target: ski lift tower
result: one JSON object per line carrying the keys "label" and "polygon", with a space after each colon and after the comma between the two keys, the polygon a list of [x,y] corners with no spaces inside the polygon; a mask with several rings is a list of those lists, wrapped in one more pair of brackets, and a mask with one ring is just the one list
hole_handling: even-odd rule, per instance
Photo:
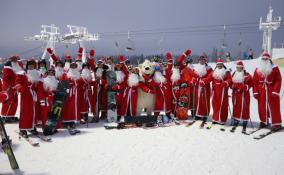
{"label": "ski lift tower", "polygon": [[47,52],[47,48],[51,48],[55,53],[54,49],[55,47],[55,43],[60,41],[59,37],[60,33],[57,31],[59,31],[59,27],[57,27],[53,24],[49,25],[51,26],[47,25],[41,25],[42,28],[41,33],[40,35],[35,35],[31,37],[25,37],[25,40],[29,40],[42,41],[46,42],[46,45],[44,49],[43,54],[41,58],[42,60],[45,59]]}
{"label": "ski lift tower", "polygon": [[76,26],[71,25],[67,25],[70,31],[70,33],[66,34],[65,35],[61,37],[61,41],[73,44],[79,43],[80,47],[84,48],[83,49],[82,62],[86,62],[86,50],[84,45],[84,41],[95,41],[99,40],[99,34],[92,34],[88,33],[88,31],[86,27]]}
{"label": "ski lift tower", "polygon": [[262,17],[260,18],[259,29],[259,30],[263,31],[263,43],[262,48],[265,52],[266,50],[272,57],[271,53],[272,54],[271,48],[272,32],[273,30],[277,30],[280,26],[281,18],[281,16],[275,18],[274,19],[272,15],[273,11],[273,10],[271,6],[269,6],[269,11],[267,15],[266,20],[265,22],[262,22]]}

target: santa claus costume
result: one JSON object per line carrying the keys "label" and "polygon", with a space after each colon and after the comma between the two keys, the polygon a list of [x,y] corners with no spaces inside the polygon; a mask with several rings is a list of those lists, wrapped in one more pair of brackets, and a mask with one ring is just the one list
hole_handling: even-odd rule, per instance
{"label": "santa claus costume", "polygon": [[266,127],[268,124],[270,117],[271,119],[272,131],[276,131],[280,129],[282,123],[280,109],[280,97],[279,93],[280,93],[282,77],[280,72],[278,66],[272,64],[269,53],[264,52],[260,61],[260,65],[258,67],[254,72],[253,79],[254,86],[253,87],[253,93],[258,102],[258,109],[260,121],[260,127]]}
{"label": "santa claus costume", "polygon": [[207,121],[210,111],[210,105],[211,89],[210,85],[211,81],[209,78],[212,72],[212,68],[206,64],[206,57],[203,55],[201,55],[198,60],[198,64],[194,66],[194,75],[193,73],[194,78],[192,79],[193,91],[194,95],[193,93],[194,98],[193,99],[192,104],[194,111],[195,120],[198,120]]}
{"label": "santa claus costume", "polygon": [[224,125],[227,120],[228,114],[228,88],[230,87],[232,79],[231,76],[230,72],[228,71],[224,65],[222,58],[218,58],[216,62],[216,67],[214,71],[212,72],[210,77],[209,77],[212,81],[212,86],[213,86],[212,90],[213,92],[212,97],[212,101],[213,113],[212,118],[213,124],[220,123],[218,124]]}
{"label": "santa claus costume", "polygon": [[180,94],[181,77],[180,72],[179,64],[175,62],[173,67],[173,62],[172,57],[170,52],[168,52],[166,53],[167,65],[166,74],[169,74],[169,76],[165,76],[171,79],[169,81],[171,84],[171,100],[172,98],[171,108],[172,112],[174,115],[174,117],[176,113],[176,109]]}
{"label": "santa claus costume", "polygon": [[123,95],[121,101],[122,105],[121,106],[121,113],[122,117],[121,121],[123,121],[123,117],[126,116],[128,116],[135,117],[136,115],[137,100],[138,94],[138,88],[141,88],[141,90],[147,93],[154,93],[154,91],[147,87],[144,83],[139,81],[139,70],[136,66],[135,68],[133,68],[131,72],[127,77],[127,87],[126,85],[124,92],[123,90]]}
{"label": "santa claus costume", "polygon": [[40,104],[40,112],[41,116],[42,128],[44,128],[47,120],[48,118],[48,113],[49,113],[51,109],[53,104],[53,100],[54,94],[56,90],[58,85],[58,81],[55,77],[55,72],[53,69],[49,69],[47,72],[47,76],[41,81],[43,81],[42,88],[41,85],[38,89],[38,100]]}
{"label": "santa claus costume", "polygon": [[[92,95],[93,100],[93,104],[91,108],[92,112],[94,115],[94,116],[91,122],[98,122],[100,118],[102,119],[106,119],[107,117],[107,89],[108,85],[106,79],[106,71],[108,68],[109,67],[105,65],[103,59],[99,59],[101,60],[98,60],[97,66],[93,64],[95,66],[94,70],[95,80],[92,84],[93,88],[93,97]],[[100,114],[101,112],[101,116],[99,116]]]}
{"label": "santa claus costume", "polygon": [[119,56],[118,59],[120,63],[115,66],[116,79],[116,83],[112,88],[113,91],[116,91],[116,96],[117,120],[119,122],[121,118],[122,114],[121,109],[123,104],[122,101],[123,94],[125,89],[127,85],[128,71],[124,63],[125,61],[125,57],[123,56]]}
{"label": "santa claus costume", "polygon": [[171,95],[170,82],[166,80],[168,79],[162,75],[162,71],[160,66],[155,66],[155,71],[153,77],[153,78],[149,83],[150,87],[154,87],[155,91],[156,97],[154,108],[154,115],[157,116],[161,113],[159,112],[165,112],[166,116],[162,116],[165,117],[167,117],[167,119],[164,119],[163,117],[163,123],[167,122],[166,120],[171,118],[170,114],[171,112]]}
{"label": "santa claus costume", "polygon": [[[33,91],[37,94],[38,94],[38,89],[41,88],[42,88],[43,84],[40,72],[36,69],[36,68],[37,65],[35,60],[31,59],[29,59],[26,66],[34,65],[32,66],[36,67],[33,69],[32,68],[28,69],[28,67],[26,67],[27,72],[26,74],[28,78],[28,80],[31,84],[31,87]],[[36,102],[35,108],[36,124],[38,124],[38,120],[39,121],[43,120],[41,119],[40,108],[40,104],[38,100]]]}
{"label": "santa claus costume", "polygon": [[92,81],[92,76],[89,63],[83,63],[82,65],[82,69],[81,76],[84,83],[83,87],[82,88],[82,95],[81,112],[80,110],[81,116],[81,123],[84,124],[88,119],[88,114],[92,105],[93,105],[92,90],[91,83],[92,85],[93,79]]}
{"label": "santa claus costume", "polygon": [[[184,120],[188,119],[188,115],[187,114],[188,110],[191,110],[192,116],[194,115],[193,112],[193,90],[194,90],[193,86],[192,81],[194,74],[193,70],[192,65],[185,62],[185,59],[191,54],[191,50],[188,49],[188,50],[178,57],[177,62],[179,63],[181,72],[181,76],[180,93],[181,100],[185,100],[188,103],[186,112],[183,112],[184,109],[178,109],[180,110],[178,116],[179,119]],[[183,99],[188,96],[187,100]],[[186,113],[186,115],[185,115],[181,113]]]}
{"label": "santa claus costume", "polygon": [[82,101],[79,101],[80,98],[78,97],[80,94],[77,90],[81,89],[84,83],[82,79],[79,71],[75,62],[74,62],[70,64],[70,67],[67,73],[68,88],[68,92],[62,111],[62,123],[64,123],[68,129],[74,129],[75,127],[75,123],[77,123],[80,119],[80,109]]}
{"label": "santa claus costume", "polygon": [[31,131],[33,135],[34,134],[38,134],[37,133],[35,126],[36,118],[36,109],[37,95],[32,86],[32,82],[37,79],[38,79],[39,75],[40,74],[36,75],[33,70],[36,70],[35,67],[36,66],[35,61],[31,60],[27,62],[26,67],[26,68],[29,73],[29,75],[27,74],[23,71],[19,71],[17,74],[16,82],[16,86],[15,86],[17,90],[20,95],[20,119],[19,124],[20,134],[24,137],[28,137],[27,132],[27,131]]}
{"label": "santa claus costume", "polygon": [[252,79],[251,75],[244,70],[244,66],[242,61],[238,61],[236,66],[237,70],[232,74],[232,82],[231,86],[232,92],[233,116],[232,116],[234,121],[233,126],[233,127],[230,132],[234,132],[240,121],[243,121],[243,131],[241,132],[245,133],[246,131],[247,123],[250,117],[250,95],[249,91],[252,86]]}
{"label": "santa claus costume", "polygon": [[19,61],[18,62],[19,58],[18,56],[13,56],[8,60],[10,61],[6,62],[2,70],[2,91],[6,91],[4,92],[8,93],[8,101],[5,101],[5,103],[2,103],[1,115],[6,122],[9,122],[18,121],[18,117],[17,119],[15,116],[17,109],[18,103],[18,99],[17,92],[15,88],[16,73],[23,70],[21,65]]}

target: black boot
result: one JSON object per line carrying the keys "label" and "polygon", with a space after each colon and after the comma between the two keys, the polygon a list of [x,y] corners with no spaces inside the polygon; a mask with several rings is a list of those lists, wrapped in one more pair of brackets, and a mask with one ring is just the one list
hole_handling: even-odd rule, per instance
{"label": "black boot", "polygon": [[28,137],[27,131],[23,130],[22,129],[19,133],[20,136],[25,138],[29,138]]}
{"label": "black boot", "polygon": [[262,122],[260,122],[259,128],[266,128],[268,125]]}
{"label": "black boot", "polygon": [[235,132],[236,129],[239,123],[239,121],[235,119],[234,118],[233,126],[231,130],[229,131],[234,132]]}
{"label": "black boot", "polygon": [[247,121],[243,121],[243,126],[242,133],[246,133],[246,129],[248,121],[247,123]]}
{"label": "black boot", "polygon": [[34,129],[30,131],[29,132],[33,135],[38,135],[38,132],[35,126]]}

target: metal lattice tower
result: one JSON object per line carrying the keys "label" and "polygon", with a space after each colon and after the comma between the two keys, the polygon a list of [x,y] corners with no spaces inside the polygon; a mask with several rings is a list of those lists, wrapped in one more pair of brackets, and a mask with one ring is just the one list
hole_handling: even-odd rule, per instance
{"label": "metal lattice tower", "polygon": [[269,6],[269,11],[267,15],[266,20],[265,22],[262,22],[262,17],[260,18],[259,29],[259,30],[263,31],[263,42],[262,47],[263,51],[267,51],[270,54],[272,54],[271,46],[272,36],[272,32],[273,30],[277,30],[280,26],[281,18],[281,16],[275,18],[274,19],[272,15],[273,11],[273,10],[271,6]]}

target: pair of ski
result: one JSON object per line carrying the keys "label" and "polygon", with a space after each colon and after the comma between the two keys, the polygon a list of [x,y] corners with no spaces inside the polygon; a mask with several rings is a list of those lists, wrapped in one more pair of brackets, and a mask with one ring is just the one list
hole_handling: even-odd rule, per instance
{"label": "pair of ski", "polygon": [[40,146],[40,143],[39,142],[32,138],[30,137],[36,137],[45,142],[52,142],[52,139],[50,137],[46,136],[42,135],[44,134],[39,133],[36,135],[28,134],[28,137],[21,136],[18,130],[14,131],[19,135],[19,139],[23,139],[22,138],[26,141],[32,146],[36,147]]}
{"label": "pair of ski", "polygon": [[11,141],[8,136],[5,128],[4,123],[1,116],[0,117],[0,134],[2,141],[2,143],[1,141],[3,151],[7,154],[11,168],[14,169],[19,169],[19,167],[16,159],[12,149],[11,142]]}
{"label": "pair of ski", "polygon": [[[262,134],[257,135],[259,136],[254,136],[253,139],[260,140],[270,135],[278,132],[284,129],[284,127],[279,128],[278,130],[274,131],[271,130],[266,132]],[[251,133],[246,134],[248,135],[251,135],[263,129],[266,129],[264,128],[259,128],[255,130],[250,132]]]}
{"label": "pair of ski", "polygon": [[[203,129],[205,127],[206,123],[206,121],[202,121],[200,125],[199,126],[200,129]],[[192,121],[186,124],[186,127],[190,127],[191,126],[195,123],[196,123],[196,120],[195,120],[193,121]],[[206,127],[208,128],[206,129],[212,129],[210,128]]]}

